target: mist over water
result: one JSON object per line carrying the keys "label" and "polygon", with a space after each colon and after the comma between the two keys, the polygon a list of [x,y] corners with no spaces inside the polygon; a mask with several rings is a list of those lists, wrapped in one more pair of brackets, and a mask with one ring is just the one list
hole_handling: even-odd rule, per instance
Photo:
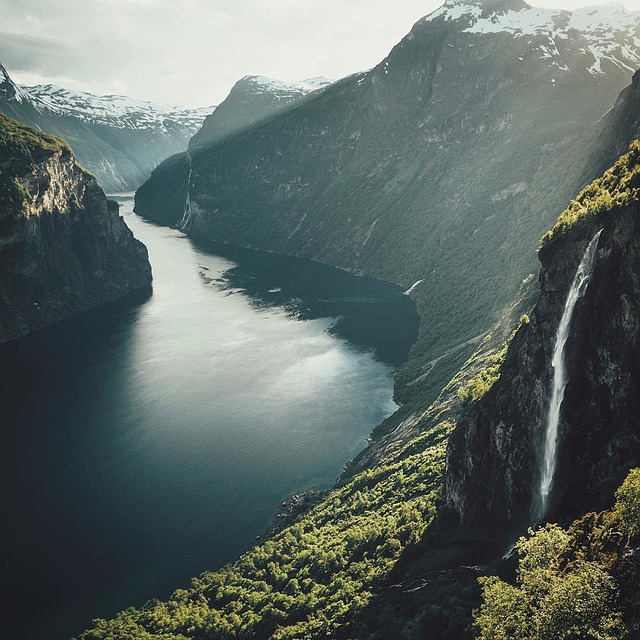
{"label": "mist over water", "polygon": [[397,408],[392,400],[392,365],[403,360],[418,328],[415,307],[397,286],[353,276],[310,262],[226,247],[197,246],[177,231],[149,224],[131,213],[131,197],[124,197],[121,211],[137,237],[147,244],[154,273],[153,295],[86,314],[0,348],[0,372],[7,457],[3,481],[9,518],[4,529],[6,591],[21,638],[58,640],[83,630],[94,617],[110,616],[122,608],[168,594],[205,569],[214,569],[238,556],[269,523],[282,498],[310,486],[329,487],[345,463],[363,448],[372,429]]}

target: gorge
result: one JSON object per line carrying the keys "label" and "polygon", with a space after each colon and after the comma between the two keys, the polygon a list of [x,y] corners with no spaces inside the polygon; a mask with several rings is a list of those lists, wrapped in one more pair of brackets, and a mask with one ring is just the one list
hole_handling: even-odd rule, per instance
{"label": "gorge", "polygon": [[[62,140],[0,116],[0,378],[9,463],[3,467],[9,525],[4,529],[10,616],[2,628],[11,638],[96,640],[551,640],[629,640],[640,635],[640,176],[640,50],[640,14],[618,5],[569,11],[534,8],[522,0],[451,0],[419,22],[376,67],[332,83],[324,79],[288,84],[253,75],[242,78],[182,151],[163,160],[137,192],[106,195]],[[22,95],[5,72],[0,99]],[[44,98],[58,90],[39,85]]]}
{"label": "gorge", "polygon": [[[81,631],[97,616],[108,616],[129,605],[165,596],[205,567],[218,567],[236,558],[264,531],[282,500],[297,490],[331,487],[343,464],[363,447],[371,430],[396,409],[392,399],[392,366],[402,363],[418,327],[413,303],[398,287],[351,276],[321,265],[221,246],[194,245],[179,233],[144,222],[131,213],[132,196],[117,196],[126,223],[147,247],[154,272],[153,295],[81,316],[0,347],[0,370],[9,465],[4,467],[3,482],[13,488],[6,507],[20,516],[2,538],[13,550],[3,573],[12,586],[7,598],[14,610],[31,610],[30,622],[20,619],[4,627],[16,637],[63,639]],[[49,594],[45,601],[33,601],[33,583]]]}

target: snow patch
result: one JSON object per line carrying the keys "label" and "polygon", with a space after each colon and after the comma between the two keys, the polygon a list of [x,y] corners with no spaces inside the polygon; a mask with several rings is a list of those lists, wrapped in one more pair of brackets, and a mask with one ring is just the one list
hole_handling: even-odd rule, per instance
{"label": "snow patch", "polygon": [[260,92],[279,94],[283,94],[289,96],[305,95],[309,93],[323,89],[332,84],[333,81],[324,77],[318,77],[296,82],[290,83],[263,76],[245,76],[242,80],[250,84]]}
{"label": "snow patch", "polygon": [[556,44],[559,40],[565,42],[575,37],[575,31],[580,32],[585,40],[585,48],[594,56],[594,61],[587,69],[594,76],[604,75],[603,64],[608,61],[623,70],[634,72],[640,65],[640,11],[631,12],[626,10],[623,4],[616,2],[608,5],[587,7],[573,11],[528,7],[518,10],[488,12],[477,0],[448,0],[442,7],[425,18],[427,22],[439,19],[447,21],[460,21],[463,33],[486,35],[504,33],[517,38],[535,36],[545,40],[537,45],[542,57],[550,65],[566,72],[570,72]]}
{"label": "snow patch", "polygon": [[119,95],[99,95],[65,89],[53,85],[20,86],[24,94],[39,111],[75,117],[89,123],[136,130],[149,129],[166,131],[176,125],[185,127],[195,133],[200,127],[205,118],[212,113],[215,107],[208,107],[191,109],[186,107],[138,100]]}

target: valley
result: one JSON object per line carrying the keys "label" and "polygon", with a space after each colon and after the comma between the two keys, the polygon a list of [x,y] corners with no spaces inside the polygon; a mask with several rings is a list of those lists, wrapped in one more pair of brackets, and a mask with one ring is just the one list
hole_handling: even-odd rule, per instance
{"label": "valley", "polygon": [[[132,603],[142,604],[151,597],[166,596],[205,567],[217,568],[236,558],[265,530],[281,501],[292,493],[314,486],[324,490],[332,485],[342,466],[364,446],[371,430],[397,408],[392,399],[392,366],[404,361],[418,325],[414,305],[397,287],[348,275],[314,263],[225,247],[194,245],[180,233],[142,221],[131,212],[132,196],[116,196],[128,225],[148,248],[154,275],[153,294],[80,316],[0,347],[7,453],[12,464],[4,470],[4,481],[14,488],[7,509],[23,514],[4,541],[14,549],[4,575],[12,582],[11,601],[16,610],[32,609],[32,624],[20,620],[11,631],[16,637],[62,639],[81,631],[96,615],[109,616]],[[51,596],[36,605],[30,594],[35,581]]]}
{"label": "valley", "polygon": [[[0,373],[9,463],[4,470],[8,496],[8,635],[26,640],[356,640],[631,640],[640,635],[640,433],[637,422],[640,381],[640,11],[617,4],[568,10],[532,6],[523,0],[449,0],[420,19],[380,63],[335,81],[319,76],[299,83],[243,74],[218,106],[195,109],[14,81],[0,65],[0,218]],[[205,10],[203,18],[212,34],[234,29],[229,16]],[[181,70],[186,74],[204,63],[194,53]]]}

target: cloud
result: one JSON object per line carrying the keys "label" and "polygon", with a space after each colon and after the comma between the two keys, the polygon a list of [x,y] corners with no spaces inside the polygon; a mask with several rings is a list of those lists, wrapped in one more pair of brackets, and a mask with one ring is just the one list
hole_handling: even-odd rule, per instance
{"label": "cloud", "polygon": [[[73,88],[106,93],[123,92],[133,97],[202,106],[220,103],[237,79],[245,75],[260,74],[291,81],[322,75],[337,78],[376,65],[410,29],[414,22],[441,4],[441,0],[348,0],[166,0],[0,0],[1,25],[0,42],[0,59],[18,82],[50,82]],[[541,0],[535,4],[569,5],[583,4],[589,0]],[[633,2],[640,9],[640,0],[626,0],[629,8]]]}

